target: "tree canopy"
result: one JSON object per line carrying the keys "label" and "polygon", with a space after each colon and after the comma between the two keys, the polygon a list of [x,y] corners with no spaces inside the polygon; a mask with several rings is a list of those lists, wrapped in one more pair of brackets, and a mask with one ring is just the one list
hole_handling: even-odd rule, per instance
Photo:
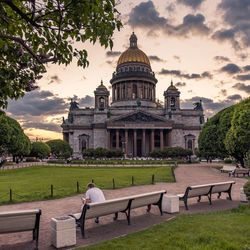
{"label": "tree canopy", "polygon": [[8,98],[13,99],[17,99],[27,91],[30,91],[36,88],[35,81],[41,78],[43,73],[46,72],[46,64],[50,62],[67,65],[72,62],[73,58],[77,58],[77,65],[84,68],[88,65],[87,52],[82,45],[77,47],[73,46],[74,42],[84,42],[89,41],[94,44],[98,40],[103,47],[113,46],[112,38],[113,32],[121,27],[121,23],[119,20],[119,14],[115,6],[115,0],[90,0],[86,1],[78,0],[25,0],[21,1],[15,0],[0,0],[0,81],[1,85],[0,92],[0,107],[7,108]]}
{"label": "tree canopy", "polygon": [[250,150],[250,99],[249,97],[248,101],[243,102],[242,105],[239,105],[235,108],[231,123],[231,126],[226,136],[225,140],[225,144],[226,148],[230,155],[232,155],[236,160],[240,161],[241,165],[244,165],[244,159],[246,158],[247,154]]}
{"label": "tree canopy", "polygon": [[41,142],[33,142],[31,145],[31,151],[30,155],[35,157],[38,158],[42,159],[43,158],[49,156],[49,155],[51,151],[51,150],[48,144]]}
{"label": "tree canopy", "polygon": [[69,144],[65,141],[58,139],[54,139],[56,140],[51,140],[45,143],[47,143],[50,147],[51,149],[51,153],[58,157],[58,158],[62,158],[66,159],[70,157],[72,155],[73,151]]}
{"label": "tree canopy", "polygon": [[0,115],[0,154],[4,153],[8,153],[13,155],[14,156],[26,156],[30,154],[30,149],[31,147],[29,138],[25,135],[19,123],[15,120],[7,116],[6,116],[4,112],[3,111]]}
{"label": "tree canopy", "polygon": [[200,134],[198,141],[199,147],[199,151],[202,156],[206,156],[225,157],[229,155],[233,156],[237,161],[240,161],[242,166],[244,166],[244,158],[246,158],[247,154],[250,150],[250,143],[249,145],[250,137],[249,131],[250,123],[250,97],[244,101],[240,103],[227,108],[221,111],[211,118],[204,126]]}

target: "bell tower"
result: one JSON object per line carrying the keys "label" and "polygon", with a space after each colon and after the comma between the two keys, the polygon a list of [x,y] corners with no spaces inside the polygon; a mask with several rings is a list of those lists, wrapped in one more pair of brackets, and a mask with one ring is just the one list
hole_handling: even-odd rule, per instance
{"label": "bell tower", "polygon": [[168,88],[164,93],[165,101],[165,109],[168,110],[179,110],[180,108],[180,99],[179,101],[180,91],[173,85],[173,81],[171,79],[171,84]]}
{"label": "bell tower", "polygon": [[103,81],[101,81],[101,83],[96,89],[94,92],[95,96],[95,109],[103,110],[108,108],[109,106],[109,94],[110,94],[106,87],[103,85]]}

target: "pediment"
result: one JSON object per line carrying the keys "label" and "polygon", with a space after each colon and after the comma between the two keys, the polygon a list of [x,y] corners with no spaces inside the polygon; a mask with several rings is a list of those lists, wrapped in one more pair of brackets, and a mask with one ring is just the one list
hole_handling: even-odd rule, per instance
{"label": "pediment", "polygon": [[132,123],[145,123],[150,122],[148,123],[157,122],[166,122],[166,119],[162,117],[150,114],[151,113],[139,111],[137,112],[135,112],[120,116],[112,120],[112,123],[125,123],[123,122]]}

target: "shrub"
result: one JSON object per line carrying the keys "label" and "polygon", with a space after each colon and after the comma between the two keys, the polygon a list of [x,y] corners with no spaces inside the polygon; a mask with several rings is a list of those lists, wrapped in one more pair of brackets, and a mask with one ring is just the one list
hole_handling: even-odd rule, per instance
{"label": "shrub", "polygon": [[150,153],[150,157],[157,158],[162,158],[163,156],[163,151],[161,150],[155,149],[151,152]]}
{"label": "shrub", "polygon": [[65,161],[63,160],[50,160],[48,161],[47,162],[47,163],[60,164],[65,164]]}
{"label": "shrub", "polygon": [[250,179],[246,184],[245,182],[244,188],[244,192],[246,195],[249,202],[250,204]]}
{"label": "shrub", "polygon": [[192,150],[188,149],[185,149],[181,147],[166,147],[162,150],[158,150],[158,149],[153,150],[150,154],[151,157],[156,158],[169,158],[167,157],[175,158],[179,158],[183,157],[190,156],[193,154]]}
{"label": "shrub", "polygon": [[33,157],[26,157],[26,162],[36,162],[36,159]]}
{"label": "shrub", "polygon": [[107,158],[105,157],[109,158],[116,157],[114,158],[121,157],[125,154],[124,153],[123,150],[119,149],[112,150],[108,150],[105,148],[98,148],[94,149],[90,148],[88,149],[84,149],[83,152],[83,157],[86,158]]}
{"label": "shrub", "polygon": [[226,159],[225,158],[224,163],[228,164],[232,163],[232,160],[230,159]]}

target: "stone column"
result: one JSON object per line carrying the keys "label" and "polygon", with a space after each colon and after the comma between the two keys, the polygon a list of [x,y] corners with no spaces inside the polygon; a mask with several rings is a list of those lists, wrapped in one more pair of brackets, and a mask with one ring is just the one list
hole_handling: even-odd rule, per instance
{"label": "stone column", "polygon": [[119,149],[119,131],[120,130],[116,129],[116,149]]}
{"label": "stone column", "polygon": [[134,129],[134,156],[137,156],[137,131],[138,130]]}
{"label": "stone column", "polygon": [[151,153],[154,149],[154,145],[155,143],[154,136],[155,136],[154,129],[151,129]]}
{"label": "stone column", "polygon": [[115,95],[115,88],[113,84],[112,89],[112,101],[114,101]]}
{"label": "stone column", "polygon": [[163,150],[164,149],[164,145],[163,134],[163,129],[160,129],[160,149]]}
{"label": "stone column", "polygon": [[110,145],[111,147],[110,138],[110,130],[107,130],[107,149],[109,150],[111,149]]}
{"label": "stone column", "polygon": [[172,146],[172,130],[169,130],[167,134],[167,146],[170,147]]}
{"label": "stone column", "polygon": [[126,128],[125,133],[125,154],[127,157],[128,153],[128,131]]}
{"label": "stone column", "polygon": [[144,128],[142,131],[142,156],[146,156],[146,131]]}

